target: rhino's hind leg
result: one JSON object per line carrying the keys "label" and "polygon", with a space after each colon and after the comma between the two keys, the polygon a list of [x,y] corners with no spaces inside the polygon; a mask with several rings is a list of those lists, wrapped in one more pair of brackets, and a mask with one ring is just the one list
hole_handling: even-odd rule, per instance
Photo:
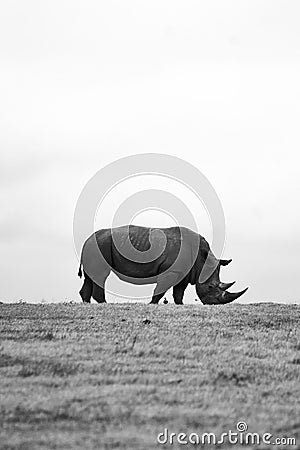
{"label": "rhino's hind leg", "polygon": [[99,275],[98,273],[97,279],[95,276],[95,281],[96,279],[99,284],[97,284],[94,280],[93,283],[92,296],[95,301],[99,303],[106,303],[105,294],[105,284],[106,280],[109,275],[109,270],[103,270]]}
{"label": "rhino's hind leg", "polygon": [[93,284],[92,280],[85,274],[84,282],[82,287],[79,293],[82,299],[83,303],[90,303],[91,295],[92,297]]}
{"label": "rhino's hind leg", "polygon": [[97,301],[99,303],[106,303],[105,296],[105,292],[104,288],[103,288],[99,286],[95,283],[93,283],[93,287],[92,294],[93,299]]}

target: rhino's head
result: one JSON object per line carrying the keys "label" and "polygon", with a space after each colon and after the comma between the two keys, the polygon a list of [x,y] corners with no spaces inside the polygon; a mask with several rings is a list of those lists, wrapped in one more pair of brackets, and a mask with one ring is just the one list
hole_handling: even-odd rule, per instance
{"label": "rhino's head", "polygon": [[[229,303],[235,300],[245,293],[248,288],[244,289],[245,290],[239,292],[233,293],[226,291],[236,282],[229,283],[225,283],[221,282],[219,277],[220,267],[228,265],[231,261],[231,259],[229,260],[220,259],[218,262],[211,253],[213,259],[212,264],[215,264],[216,268],[213,273],[206,281],[202,282],[198,281],[196,284],[196,291],[198,296],[203,304],[224,304]],[[211,256],[209,254],[208,258]]]}

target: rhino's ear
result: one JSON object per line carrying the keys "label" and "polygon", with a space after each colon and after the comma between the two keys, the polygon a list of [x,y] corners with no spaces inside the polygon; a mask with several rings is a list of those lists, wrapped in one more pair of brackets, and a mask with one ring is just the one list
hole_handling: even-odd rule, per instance
{"label": "rhino's ear", "polygon": [[231,259],[227,260],[223,259],[220,259],[220,265],[225,266],[226,266],[233,260]]}

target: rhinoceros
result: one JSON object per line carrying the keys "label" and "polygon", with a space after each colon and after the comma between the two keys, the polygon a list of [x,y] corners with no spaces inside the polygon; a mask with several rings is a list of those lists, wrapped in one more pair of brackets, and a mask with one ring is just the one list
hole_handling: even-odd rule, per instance
{"label": "rhinoceros", "polygon": [[185,227],[151,228],[133,225],[99,230],[91,235],[83,245],[78,275],[82,277],[82,268],[84,275],[84,283],[79,293],[84,303],[89,303],[92,296],[98,303],[105,303],[105,281],[112,270],[121,280],[136,284],[146,284],[157,283],[150,304],[157,304],[169,288],[173,288],[173,296],[175,304],[182,305],[184,292],[188,284],[195,285],[197,294],[203,304],[226,304],[235,300],[245,293],[248,288],[236,293],[226,291],[235,283],[225,283],[220,281],[219,276],[220,267],[228,265],[232,260],[217,259],[212,252],[208,243],[203,236]]}

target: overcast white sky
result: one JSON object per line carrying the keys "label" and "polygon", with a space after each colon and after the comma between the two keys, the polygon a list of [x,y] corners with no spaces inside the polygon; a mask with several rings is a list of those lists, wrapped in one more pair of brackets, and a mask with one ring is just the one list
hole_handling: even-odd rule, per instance
{"label": "overcast white sky", "polygon": [[[300,229],[299,189],[300,111],[300,3],[296,1],[155,1],[91,1],[63,0],[47,2],[15,0],[1,3],[0,20],[0,245],[0,301],[42,301],[77,300],[81,282],[77,277],[77,261],[72,238],[72,220],[76,201],[86,182],[104,165],[126,155],[148,152],[158,152],[182,157],[200,169],[213,184],[222,202],[226,218],[227,241],[224,257],[233,257],[233,263],[222,271],[223,281],[237,280],[237,288],[251,287],[243,298],[245,302],[271,301],[300,303],[299,277]],[[118,290],[122,284],[112,278],[108,285]],[[137,287],[127,285],[126,293],[137,295]],[[204,234],[210,233],[203,218]],[[188,193],[181,198],[188,203]],[[190,289],[189,299],[196,298]],[[156,188],[162,187],[156,179]],[[142,221],[151,220],[148,215]]]}

